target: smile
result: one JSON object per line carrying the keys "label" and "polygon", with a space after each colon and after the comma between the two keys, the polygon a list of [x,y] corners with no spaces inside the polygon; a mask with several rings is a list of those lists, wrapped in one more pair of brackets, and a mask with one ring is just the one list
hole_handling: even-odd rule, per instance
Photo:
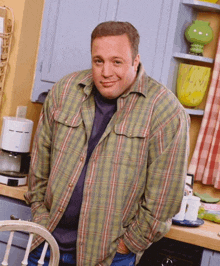
{"label": "smile", "polygon": [[116,84],[118,82],[116,81],[110,81],[106,82],[104,81],[99,82],[101,83],[103,87],[110,87]]}

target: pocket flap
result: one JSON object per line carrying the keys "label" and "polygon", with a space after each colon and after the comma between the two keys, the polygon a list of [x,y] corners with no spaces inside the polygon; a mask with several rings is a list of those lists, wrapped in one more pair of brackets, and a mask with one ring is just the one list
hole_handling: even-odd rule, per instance
{"label": "pocket flap", "polygon": [[121,135],[128,136],[126,137],[133,138],[137,137],[141,138],[145,138],[148,134],[148,130],[146,129],[146,125],[144,125],[137,123],[138,124],[130,123],[123,123],[122,121],[122,123],[115,125],[115,127],[114,129],[116,134]]}
{"label": "pocket flap", "polygon": [[62,111],[58,110],[56,110],[54,116],[54,120],[58,122],[67,126],[74,127],[78,127],[82,122],[81,112],[79,111],[78,113],[71,115],[73,114],[69,113],[68,114]]}

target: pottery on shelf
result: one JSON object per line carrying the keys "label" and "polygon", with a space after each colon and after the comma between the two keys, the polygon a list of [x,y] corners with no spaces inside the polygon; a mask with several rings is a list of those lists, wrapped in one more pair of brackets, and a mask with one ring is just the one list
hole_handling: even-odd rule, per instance
{"label": "pottery on shelf", "polygon": [[198,0],[200,1],[207,2],[215,4],[215,3],[219,1],[217,0]]}
{"label": "pottery on shelf", "polygon": [[181,104],[187,107],[189,107],[193,108],[197,106],[201,103],[203,99],[208,86],[211,72],[211,68],[207,67],[200,66],[188,64],[180,63],[179,68],[177,80],[177,96]]}
{"label": "pottery on shelf", "polygon": [[185,31],[185,36],[187,40],[191,43],[190,49],[190,53],[193,54],[203,56],[203,51],[204,45],[208,44],[209,43],[213,40],[213,31],[211,27],[209,22],[200,20],[195,20],[190,26],[189,25]]}

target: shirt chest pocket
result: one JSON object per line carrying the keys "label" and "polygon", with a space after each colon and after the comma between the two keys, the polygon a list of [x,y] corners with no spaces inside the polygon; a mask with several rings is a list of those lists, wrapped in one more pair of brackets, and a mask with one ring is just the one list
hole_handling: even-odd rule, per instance
{"label": "shirt chest pocket", "polygon": [[115,125],[115,133],[118,135],[122,135],[129,138],[146,138],[148,134],[148,131],[145,125],[137,123],[132,123],[125,125],[123,125],[127,123],[122,123]]}
{"label": "shirt chest pocket", "polygon": [[53,147],[61,152],[72,152],[78,150],[81,142],[83,142],[83,138],[85,134],[84,130],[84,126],[82,121],[81,112],[79,111],[73,114],[69,113],[69,114],[59,110],[55,112],[54,118],[55,124],[54,122],[53,135],[53,140],[52,142],[54,146]]}
{"label": "shirt chest pocket", "polygon": [[118,159],[122,158],[122,161],[127,164],[138,164],[146,158],[146,152],[148,143],[148,139],[149,133],[145,125],[132,123],[122,123],[117,125],[116,125],[114,129],[118,143],[116,149],[118,153],[118,156],[116,160],[118,163]]}

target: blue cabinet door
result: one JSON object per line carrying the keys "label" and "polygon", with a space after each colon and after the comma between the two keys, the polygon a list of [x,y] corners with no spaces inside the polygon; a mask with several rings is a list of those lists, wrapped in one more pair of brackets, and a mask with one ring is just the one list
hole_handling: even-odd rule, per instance
{"label": "blue cabinet door", "polygon": [[[141,58],[141,62],[144,64],[147,74],[153,77],[158,78],[159,75],[154,71],[156,62],[156,58],[160,49],[164,50],[166,43],[166,36],[168,28],[169,20],[169,13],[170,1],[166,0],[166,4],[164,3],[165,1],[161,0],[148,1],[144,0],[135,1],[131,0],[120,0],[117,11],[116,20],[127,21],[131,22],[138,30],[140,35],[140,42],[139,51]],[[163,32],[161,32],[160,27],[164,26]],[[161,55],[161,61],[158,63],[161,64],[163,59]],[[166,13],[166,16],[163,14]]]}
{"label": "blue cabinet door", "polygon": [[45,0],[43,19],[39,51],[34,85],[32,97],[32,101],[37,101],[40,93],[46,92],[51,88],[53,84],[65,75],[75,71],[91,68],[90,41],[90,36],[92,31],[97,24],[108,19],[114,19],[117,5],[117,1],[115,0],[110,1],[106,0],[94,0],[90,1],[86,0]]}
{"label": "blue cabinet door", "polygon": [[204,249],[203,255],[202,257],[201,266],[219,266],[220,264],[220,253],[215,251],[211,250]]}

